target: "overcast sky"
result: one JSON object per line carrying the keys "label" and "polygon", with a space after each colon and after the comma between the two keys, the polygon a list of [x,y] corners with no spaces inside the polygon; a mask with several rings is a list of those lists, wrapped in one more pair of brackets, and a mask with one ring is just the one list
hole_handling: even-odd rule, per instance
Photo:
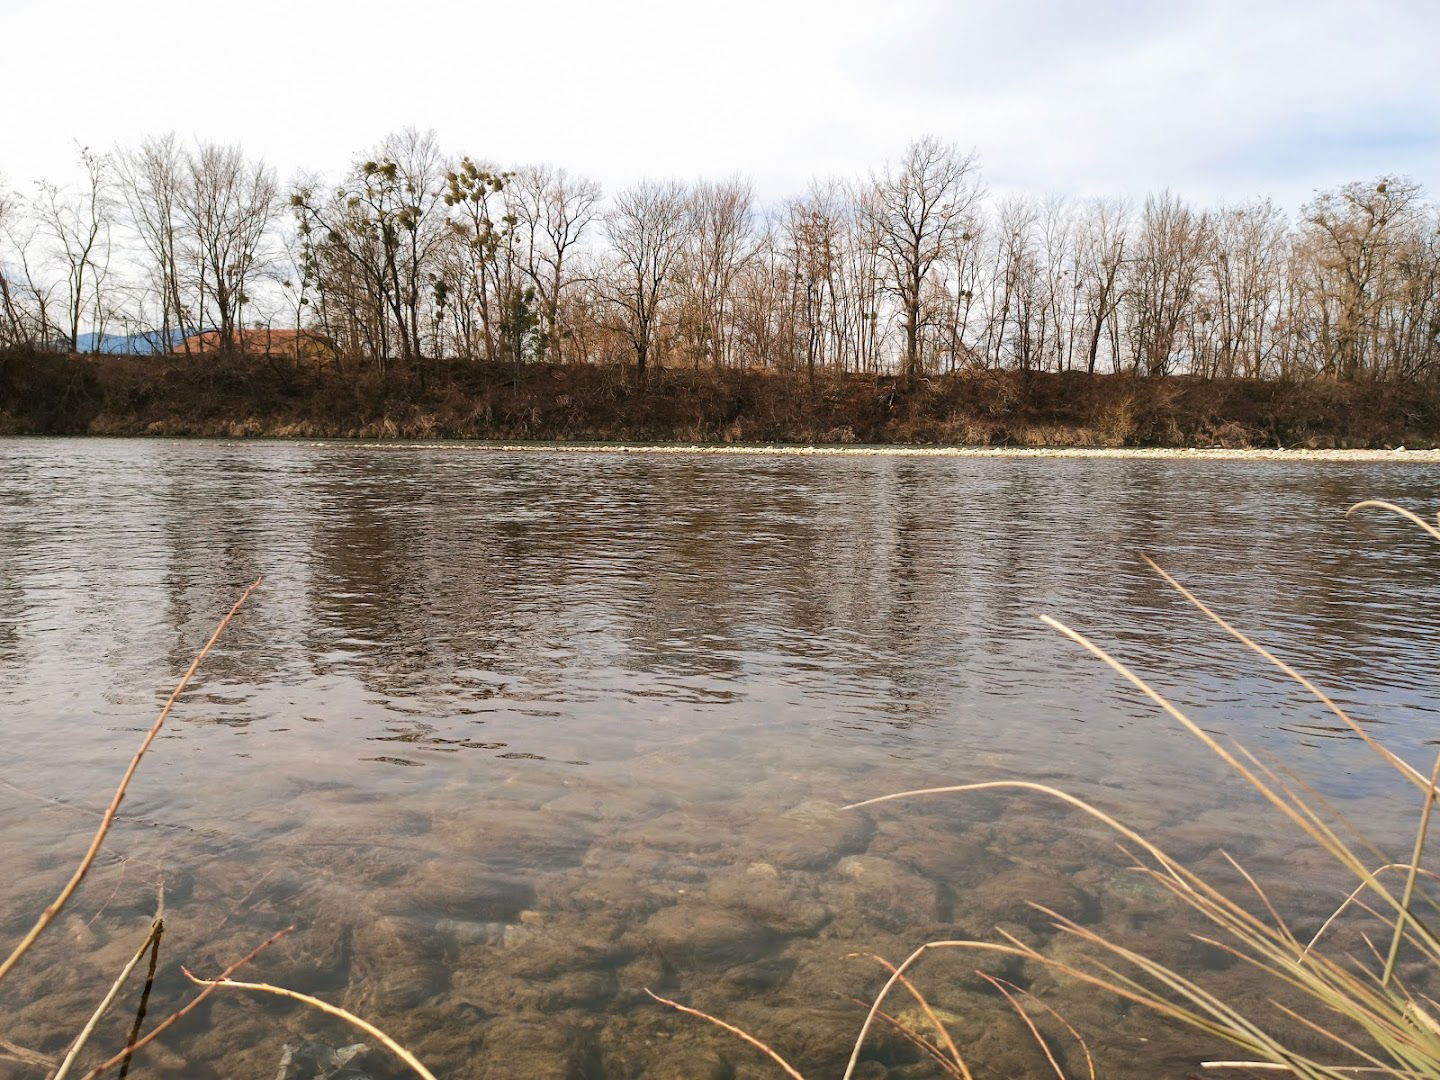
{"label": "overcast sky", "polygon": [[251,0],[234,4],[174,0],[0,0],[0,174],[21,191],[39,177],[69,178],[77,142],[102,149],[160,132],[242,144],[288,177],[302,167],[333,175],[392,128],[434,128],[446,149],[506,164],[549,161],[616,187],[644,176],[750,175],[766,200],[800,192],[815,174],[863,174],[921,134],[934,134],[978,152],[988,184],[997,192],[1139,193],[1168,186],[1204,202],[1266,194],[1293,208],[1317,187],[1397,171],[1440,191],[1440,0],[1147,0],[733,0],[705,5],[673,0],[422,0]]}

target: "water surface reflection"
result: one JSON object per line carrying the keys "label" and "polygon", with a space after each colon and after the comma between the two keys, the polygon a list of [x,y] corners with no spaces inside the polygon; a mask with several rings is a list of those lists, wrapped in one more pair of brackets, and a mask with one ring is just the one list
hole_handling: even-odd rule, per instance
{"label": "water surface reflection", "polygon": [[[762,1076],[744,1048],[647,1004],[645,985],[742,1020],[822,1075],[856,1027],[852,998],[874,991],[876,970],[845,956],[864,948],[897,957],[928,934],[987,933],[998,922],[1044,936],[1020,903],[1028,897],[1164,942],[1182,925],[1156,897],[1135,894],[1107,837],[1031,798],[978,797],[858,814],[835,809],[848,800],[930,783],[1037,777],[1094,798],[1203,861],[1222,844],[1260,868],[1285,866],[1281,892],[1305,914],[1334,906],[1319,870],[1191,741],[1035,617],[1052,612],[1111,646],[1213,728],[1281,758],[1385,834],[1406,816],[1363,748],[1316,707],[1195,614],[1138,562],[1144,551],[1328,687],[1398,750],[1419,761],[1433,738],[1438,551],[1387,519],[1342,520],[1344,507],[1369,495],[1430,504],[1440,469],[1398,464],[622,456],[191,442],[0,440],[0,723],[4,727],[5,931],[13,935],[62,878],[137,738],[217,616],[256,574],[267,582],[216,652],[144,769],[107,857],[64,927],[4,993],[16,1041],[56,1051],[145,933],[154,880],[164,877],[173,914],[150,1011],[172,1007],[182,991],[175,963],[221,966],[290,920],[303,928],[260,966],[268,978],[327,994],[385,1020],[444,1076]],[[273,1076],[286,1046],[345,1045],[349,1034],[283,1008],[229,1001],[207,1009],[146,1068],[191,1077]],[[1095,1002],[1069,1002],[1116,1075],[1179,1075],[1194,1043]],[[1016,1071],[1030,1067],[969,962],[933,973],[938,1001]],[[873,1075],[927,1076],[903,1045],[880,1039]],[[80,946],[97,958],[82,971],[64,958]],[[378,1054],[363,1063],[370,1076],[391,1076]],[[124,1041],[121,1017],[96,1046]]]}

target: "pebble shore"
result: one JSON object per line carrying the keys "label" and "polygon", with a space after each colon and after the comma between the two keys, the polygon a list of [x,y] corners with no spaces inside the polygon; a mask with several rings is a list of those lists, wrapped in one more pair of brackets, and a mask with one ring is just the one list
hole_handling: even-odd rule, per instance
{"label": "pebble shore", "polygon": [[367,445],[387,449],[444,449],[501,452],[536,452],[590,454],[624,454],[812,456],[858,457],[1063,459],[1182,460],[1302,461],[1372,463],[1380,462],[1440,463],[1440,449],[1303,449],[1249,448],[993,447],[925,446],[817,446],[778,444],[622,444],[592,443],[485,443],[401,440]]}

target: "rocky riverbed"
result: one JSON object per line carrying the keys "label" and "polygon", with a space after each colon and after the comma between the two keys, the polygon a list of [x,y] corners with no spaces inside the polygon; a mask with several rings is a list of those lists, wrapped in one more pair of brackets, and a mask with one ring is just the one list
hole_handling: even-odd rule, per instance
{"label": "rocky riverbed", "polygon": [[[155,841],[132,829],[120,863],[104,867],[60,926],[6,986],[7,1038],[44,1055],[57,1055],[144,933],[151,899],[146,880],[164,876],[170,916],[151,1016],[162,1016],[187,995],[175,965],[211,973],[292,920],[299,929],[255,963],[252,976],[323,996],[381,1024],[444,1077],[722,1078],[775,1076],[773,1066],[731,1034],[653,1003],[647,989],[723,1017],[770,1043],[810,1077],[839,1076],[868,1002],[886,976],[875,955],[897,962],[925,940],[997,939],[1002,928],[1070,961],[1087,952],[1032,905],[1040,905],[1159,957],[1256,1010],[1275,990],[1232,959],[1186,937],[1200,926],[1159,887],[1118,857],[1110,837],[1035,797],[990,793],[848,811],[791,776],[765,777],[740,802],[633,787],[556,794],[517,775],[502,800],[380,820],[355,791],[316,792],[304,820],[275,807],[263,847],[233,851],[221,836],[200,839],[212,857],[178,876],[151,862]],[[980,971],[1032,991],[1082,1032],[1105,1076],[1185,1076],[1213,1046],[1043,967],[955,948],[926,958],[914,979],[982,1077],[1039,1076],[1046,1063],[1021,1022]],[[141,1075],[194,1079],[272,1076],[287,1052],[296,1077],[297,1047],[346,1048],[358,1038],[343,1025],[298,1008],[223,992],[144,1055]],[[1253,857],[1256,847],[1223,812],[1162,826],[1175,854],[1228,878],[1220,850]],[[860,1076],[909,1080],[942,1075],[894,1026],[881,1023],[867,1043]],[[30,886],[7,897],[5,933],[15,933],[63,864],[54,856],[16,867]],[[1281,881],[1271,897],[1313,927],[1331,901]],[[373,1046],[332,1076],[399,1077],[405,1070]],[[1298,845],[1280,858],[1272,842],[1264,864],[1323,878],[1322,864]],[[135,1010],[133,993],[94,1038],[97,1049],[119,1046]],[[1037,1007],[1031,1009],[1065,1061],[1081,1068],[1084,1052]],[[898,994],[890,1011],[920,1032],[932,1034],[915,1001]],[[0,1065],[0,1076],[39,1080],[45,1068],[12,1060]],[[1337,930],[1336,944],[1358,944],[1359,922]]]}

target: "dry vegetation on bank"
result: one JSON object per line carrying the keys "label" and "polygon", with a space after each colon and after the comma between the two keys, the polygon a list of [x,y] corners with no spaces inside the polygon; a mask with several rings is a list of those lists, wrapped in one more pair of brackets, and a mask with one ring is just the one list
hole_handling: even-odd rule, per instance
{"label": "dry vegetation on bank", "polygon": [[13,350],[0,356],[0,435],[61,435],[642,441],[740,443],[1155,447],[1419,448],[1440,445],[1440,395],[1423,386],[1364,382],[1255,380],[978,371],[911,380],[893,376],[824,374],[812,385],[802,373],[727,369],[657,370],[640,380],[632,370],[596,365],[456,365],[424,379],[338,372],[271,358],[66,356]]}

